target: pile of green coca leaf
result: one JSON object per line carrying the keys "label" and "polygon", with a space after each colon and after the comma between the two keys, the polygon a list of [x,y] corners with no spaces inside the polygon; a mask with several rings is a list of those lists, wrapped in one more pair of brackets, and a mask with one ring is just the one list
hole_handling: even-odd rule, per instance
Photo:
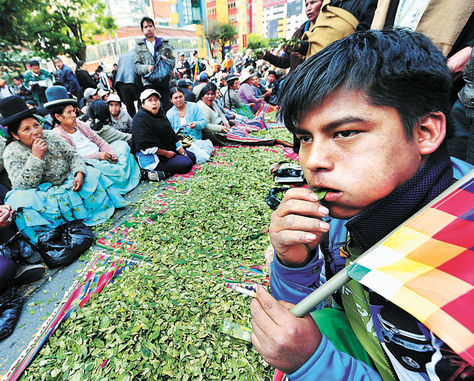
{"label": "pile of green coca leaf", "polygon": [[[136,251],[145,257],[136,267],[126,271],[81,309],[75,310],[70,318],[59,327],[24,374],[24,378],[35,380],[58,379],[71,380],[102,379],[127,380],[136,379],[173,380],[269,380],[274,372],[262,359],[251,344],[226,335],[221,330],[223,319],[250,327],[250,298],[234,292],[225,287],[226,280],[264,280],[265,276],[242,270],[253,265],[263,265],[263,254],[269,243],[267,229],[272,212],[263,199],[274,184],[268,170],[272,164],[285,159],[280,148],[224,148],[190,178],[172,183],[173,189],[153,187],[136,203],[137,219],[152,218],[156,223],[137,223],[129,229],[128,239],[134,243]],[[280,130],[261,132],[269,137],[274,132],[276,137],[291,141],[291,137]]]}

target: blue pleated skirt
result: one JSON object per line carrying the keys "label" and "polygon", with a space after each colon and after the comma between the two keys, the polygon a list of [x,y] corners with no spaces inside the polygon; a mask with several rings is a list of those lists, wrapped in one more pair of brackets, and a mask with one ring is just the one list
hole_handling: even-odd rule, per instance
{"label": "blue pleated skirt", "polygon": [[130,146],[124,141],[119,140],[109,144],[113,151],[117,154],[118,162],[114,164],[104,160],[90,159],[85,160],[87,164],[91,165],[99,170],[113,182],[113,187],[121,194],[127,193],[133,189],[139,184],[140,178],[140,169],[134,157],[130,152]]}
{"label": "blue pleated skirt", "polygon": [[15,222],[19,230],[27,236],[33,244],[37,243],[39,236],[59,225],[67,221],[81,219],[87,226],[93,226],[107,221],[113,214],[116,208],[124,207],[127,203],[116,188],[111,180],[94,167],[86,166],[87,173],[81,190],[77,192],[72,191],[74,177],[71,173],[65,183],[59,186],[53,186],[49,183],[40,184],[37,188],[24,190],[14,189],[7,193],[5,203],[18,212]]}

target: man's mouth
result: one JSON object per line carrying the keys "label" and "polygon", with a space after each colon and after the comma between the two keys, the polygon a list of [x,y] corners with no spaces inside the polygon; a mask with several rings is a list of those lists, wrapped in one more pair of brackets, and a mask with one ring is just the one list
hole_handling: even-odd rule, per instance
{"label": "man's mouth", "polygon": [[315,192],[325,192],[325,195],[323,201],[331,202],[336,201],[340,198],[342,197],[342,191],[337,190],[332,188],[322,187],[312,187],[311,189]]}

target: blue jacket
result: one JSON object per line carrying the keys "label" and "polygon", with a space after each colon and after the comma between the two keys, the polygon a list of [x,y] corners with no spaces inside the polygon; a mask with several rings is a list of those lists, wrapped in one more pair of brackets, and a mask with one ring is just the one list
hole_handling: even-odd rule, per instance
{"label": "blue jacket", "polygon": [[[450,161],[438,153],[437,157],[431,157],[413,178],[378,203],[348,221],[334,219],[330,221],[331,229],[311,261],[303,267],[291,268],[284,266],[275,254],[272,264],[271,278],[272,294],[276,299],[297,303],[325,281],[325,276],[339,272],[345,265],[345,259],[339,255],[339,247],[346,247],[347,234],[349,230],[351,239],[364,251],[370,247],[427,203],[453,182],[469,172],[474,167],[453,157]],[[446,379],[453,376],[452,380],[461,380],[461,374],[457,379],[453,375],[465,365],[468,370],[472,368],[415,318],[369,289],[370,305],[370,319],[392,371],[400,380],[419,381]],[[313,355],[302,367],[292,374],[288,375],[291,381],[328,380],[381,380],[379,373],[364,363],[343,352],[338,351],[332,343],[324,335],[321,344]]]}
{"label": "blue jacket", "polygon": [[[197,103],[187,102],[186,113],[186,120],[187,124],[185,128],[182,129],[180,120],[178,112],[176,106],[173,106],[166,114],[167,117],[174,131],[178,134],[178,133],[192,137],[195,140],[202,140],[202,131],[208,123]],[[196,127],[192,129],[188,128],[188,125],[193,122],[196,122]]]}
{"label": "blue jacket", "polygon": [[135,51],[136,50],[132,49],[120,56],[118,63],[118,67],[116,76],[115,83],[121,82],[127,84],[134,84],[135,76],[134,62],[135,58]]}
{"label": "blue jacket", "polygon": [[66,65],[63,65],[62,69],[58,70],[58,71],[60,75],[60,79],[61,81],[70,93],[75,95],[79,93],[80,93],[81,89],[76,77],[74,73],[71,68]]}

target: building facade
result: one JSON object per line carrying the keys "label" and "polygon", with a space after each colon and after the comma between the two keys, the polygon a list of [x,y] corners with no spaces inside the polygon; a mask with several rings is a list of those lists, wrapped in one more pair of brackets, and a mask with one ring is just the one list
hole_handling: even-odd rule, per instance
{"label": "building facade", "polygon": [[289,39],[302,23],[307,20],[304,9],[304,0],[263,0],[263,16],[262,18],[263,34],[266,38],[285,38]]}
{"label": "building facade", "polygon": [[106,34],[95,38],[96,44],[87,47],[87,58],[88,68],[96,67],[100,62],[107,70],[111,70],[113,63],[117,62],[120,55],[134,48],[136,39],[144,37],[139,25],[142,17],[147,16],[153,19],[155,23],[157,35],[168,40],[175,50],[179,53],[183,52],[190,56],[194,50],[198,50],[200,56],[205,58],[208,54],[207,42],[205,36],[206,21],[205,12],[205,0],[106,0],[107,11],[115,19],[119,29],[112,35]]}
{"label": "building facade", "polygon": [[231,0],[227,1],[221,0],[212,0],[206,2],[207,25],[211,26],[216,23],[229,23],[235,26],[237,33],[235,41],[233,41],[231,48],[234,52],[247,46],[247,37],[250,33],[263,35],[262,20],[264,4],[264,0]]}

